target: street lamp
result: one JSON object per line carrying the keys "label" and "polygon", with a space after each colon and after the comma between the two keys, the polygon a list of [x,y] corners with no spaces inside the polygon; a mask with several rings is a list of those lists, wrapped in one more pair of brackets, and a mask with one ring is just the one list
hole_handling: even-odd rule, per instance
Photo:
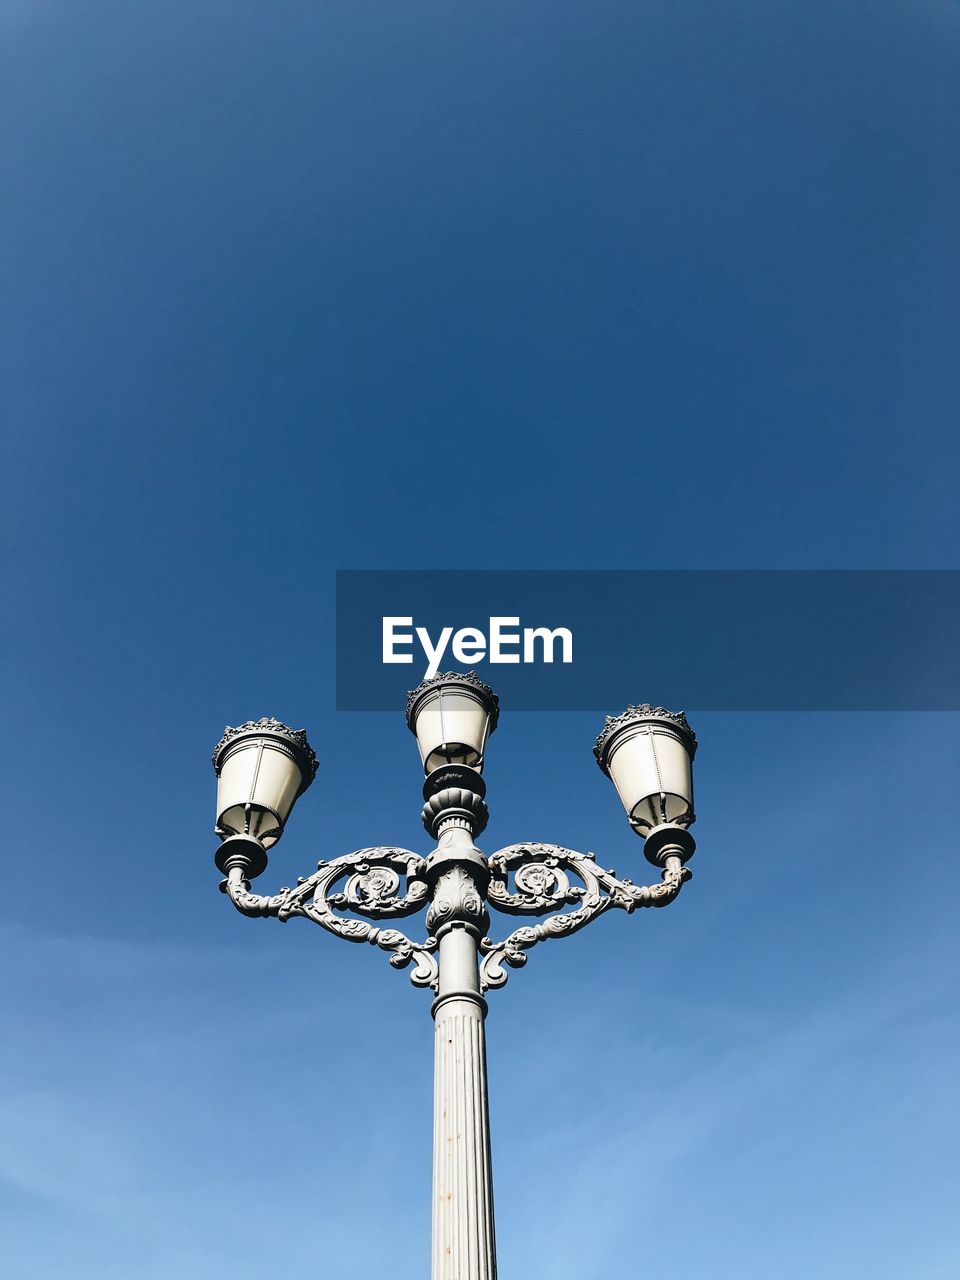
{"label": "street lamp", "polygon": [[[598,866],[593,856],[544,843],[516,843],[486,857],[473,843],[488,821],[482,770],[486,745],[498,722],[497,695],[472,672],[438,674],[408,694],[407,722],[416,737],[425,774],[423,824],[436,845],[426,857],[397,847],[368,848],[319,864],[316,873],[270,897],[253,893],[249,882],[267,868],[267,850],[280,838],[294,803],[312,782],[318,764],[304,732],[268,718],[227,729],[212,757],[218,780],[216,864],[225,877],[220,887],[247,916],[306,917],[339,937],[385,950],[395,968],[411,967],[411,982],[434,991],[435,1083],[432,1280],[496,1280],[496,1267],[484,1025],[487,991],[505,985],[508,967],[520,968],[535,943],[576,933],[610,908],[662,907],[673,901],[690,873],[685,864],[694,852],[692,768],[697,741],[684,715],[644,704],[607,719],[594,748],[600,768],[613,780],[633,830],[644,839],[644,855],[661,870],[660,882],[642,887]],[[494,942],[489,936],[489,907],[510,915],[543,916]],[[395,928],[368,923],[411,916],[426,907],[427,938],[417,943]]]}

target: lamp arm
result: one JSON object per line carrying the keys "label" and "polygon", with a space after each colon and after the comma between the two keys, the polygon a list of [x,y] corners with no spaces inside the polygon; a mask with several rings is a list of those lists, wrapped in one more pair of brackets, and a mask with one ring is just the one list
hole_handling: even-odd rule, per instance
{"label": "lamp arm", "polygon": [[[527,951],[542,940],[572,935],[613,907],[631,913],[638,907],[664,907],[674,900],[692,874],[678,855],[667,855],[659,884],[639,886],[597,865],[593,853],[583,854],[557,846],[527,843],[504,848],[490,857],[491,879],[488,895],[490,904],[509,914],[543,914],[557,906],[577,904],[574,910],[557,912],[537,924],[522,926],[498,943],[485,938],[480,947],[483,958],[480,971],[482,991],[503,986],[508,978],[504,966],[519,968],[527,963]],[[507,886],[510,872],[514,874],[515,892]],[[571,885],[568,872],[581,881],[581,885]]]}
{"label": "lamp arm", "polygon": [[[241,867],[232,867],[220,887],[241,913],[250,917],[277,917],[282,923],[294,916],[304,917],[338,937],[356,943],[366,942],[390,953],[390,964],[399,969],[415,963],[409,978],[416,987],[435,987],[437,980],[436,939],[430,937],[418,944],[396,929],[382,928],[355,917],[340,914],[334,907],[341,907],[374,918],[397,918],[415,913],[423,907],[430,889],[419,876],[424,860],[412,851],[383,847],[361,850],[327,862],[321,861],[311,877],[300,877],[294,887],[282,887],[276,895],[262,895],[252,892]],[[342,891],[333,891],[338,882],[350,876]],[[398,894],[402,875],[406,877],[406,893]]]}

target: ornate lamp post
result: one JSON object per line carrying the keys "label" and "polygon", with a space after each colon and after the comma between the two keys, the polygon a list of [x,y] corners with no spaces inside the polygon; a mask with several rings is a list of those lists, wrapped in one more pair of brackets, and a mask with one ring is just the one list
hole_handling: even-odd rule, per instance
{"label": "ornate lamp post", "polygon": [[[413,984],[434,990],[435,1076],[432,1280],[495,1280],[496,1268],[484,1029],[487,990],[505,985],[508,967],[521,968],[535,943],[572,934],[611,908],[661,907],[673,901],[690,873],[685,864],[693,853],[692,761],[698,744],[684,715],[641,704],[607,720],[594,748],[600,768],[613,780],[633,830],[644,839],[644,856],[661,871],[659,883],[642,887],[600,867],[590,855],[543,843],[514,844],[485,857],[473,842],[487,824],[483,770],[485,745],[498,724],[499,702],[492,691],[473,672],[439,674],[408,694],[407,721],[416,738],[425,770],[423,822],[436,847],[426,856],[394,847],[367,848],[319,865],[314,874],[270,897],[252,893],[249,882],[267,868],[267,850],[280,838],[294,803],[312,782],[318,764],[304,734],[268,718],[227,729],[212,758],[218,776],[217,865],[225,877],[220,887],[247,916],[305,917],[347,941],[371,944],[388,953],[394,968],[410,967]],[[488,936],[490,907],[507,914],[546,917],[494,941]],[[413,915],[425,908],[427,937],[419,942],[378,923]]]}

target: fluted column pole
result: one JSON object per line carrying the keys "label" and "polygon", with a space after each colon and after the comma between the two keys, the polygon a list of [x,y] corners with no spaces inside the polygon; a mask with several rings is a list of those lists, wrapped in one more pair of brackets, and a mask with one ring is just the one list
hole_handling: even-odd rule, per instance
{"label": "fluted column pole", "polygon": [[437,849],[428,862],[434,890],[426,924],[439,943],[439,986],[433,1009],[435,1021],[435,1088],[432,1280],[496,1280],[495,1242],[484,1023],[487,1005],[480,992],[478,947],[490,923],[484,900],[489,876],[483,856],[474,848],[469,823],[455,818],[441,826]]}

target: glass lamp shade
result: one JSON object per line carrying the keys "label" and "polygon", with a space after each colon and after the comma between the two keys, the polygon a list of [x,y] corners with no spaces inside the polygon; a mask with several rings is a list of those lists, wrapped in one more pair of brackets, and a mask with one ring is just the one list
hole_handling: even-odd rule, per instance
{"label": "glass lamp shade", "polygon": [[675,713],[644,704],[630,707],[619,717],[608,717],[594,749],[600,768],[612,779],[634,830],[645,838],[655,827],[668,823],[688,827],[695,819],[693,804],[692,763],[697,747],[696,738],[683,713]]}
{"label": "glass lamp shade", "polygon": [[486,741],[496,728],[499,711],[499,699],[473,672],[438,674],[408,693],[407,717],[409,727],[416,737],[425,774],[448,764],[462,764],[481,772]]}
{"label": "glass lamp shade", "polygon": [[239,835],[253,836],[266,850],[278,841],[296,799],[312,782],[317,770],[317,760],[303,730],[293,730],[270,717],[234,728],[229,726],[212,756],[218,779],[216,832],[224,837]]}

